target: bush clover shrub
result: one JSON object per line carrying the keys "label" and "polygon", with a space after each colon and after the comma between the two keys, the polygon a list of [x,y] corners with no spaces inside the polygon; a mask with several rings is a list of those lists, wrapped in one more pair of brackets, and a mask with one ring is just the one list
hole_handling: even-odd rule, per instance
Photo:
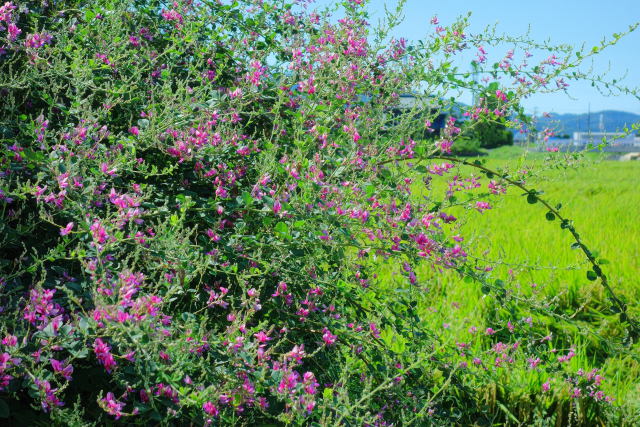
{"label": "bush clover shrub", "polygon": [[[569,321],[538,296],[517,291],[513,283],[468,255],[473,248],[458,231],[459,222],[484,212],[510,187],[538,208],[546,203],[540,193],[526,186],[529,169],[497,172],[449,153],[482,122],[497,121],[525,130],[529,123],[518,102],[525,97],[582,76],[576,68],[596,51],[578,55],[560,45],[549,58],[527,66],[527,49],[547,49],[524,38],[487,75],[496,88],[456,120],[449,116],[443,129],[431,138],[410,138],[453,107],[451,92],[477,83],[454,64],[461,51],[495,48],[513,41],[466,33],[467,17],[446,25],[433,18],[429,36],[415,46],[389,37],[401,11],[390,12],[380,27],[370,26],[365,0],[343,1],[333,15],[303,0],[93,1],[9,1],[0,6],[0,286],[0,417],[17,424],[226,425],[426,425],[576,419],[585,424],[618,414],[599,370],[586,369],[588,355],[577,334],[552,334],[554,322]],[[435,325],[425,320],[434,282],[443,274],[457,274],[485,294],[486,324]],[[544,205],[548,212],[594,263],[587,274],[613,292],[598,264],[559,207]],[[612,293],[612,303],[624,322],[612,316],[618,351],[632,331],[625,304]],[[538,392],[515,401],[506,409],[508,381],[535,383]],[[414,109],[391,120],[389,113],[402,93],[421,93]],[[451,215],[452,208],[464,208],[464,219]]]}

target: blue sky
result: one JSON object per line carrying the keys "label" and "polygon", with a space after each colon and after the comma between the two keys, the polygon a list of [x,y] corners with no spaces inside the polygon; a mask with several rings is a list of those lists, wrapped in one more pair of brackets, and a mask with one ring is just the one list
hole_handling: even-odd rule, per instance
{"label": "blue sky", "polygon": [[[470,33],[478,33],[488,25],[496,24],[499,32],[514,35],[523,34],[531,27],[531,37],[538,40],[550,40],[555,43],[565,43],[578,47],[585,43],[589,48],[597,44],[605,37],[609,38],[613,33],[625,31],[629,25],[640,20],[640,0],[540,0],[529,2],[514,0],[459,0],[455,1],[407,0],[405,8],[405,20],[394,32],[395,38],[404,37],[410,40],[419,40],[432,30],[429,20],[435,14],[444,26],[454,21],[456,17],[472,11]],[[561,93],[556,94],[538,95],[524,101],[524,105],[528,112],[583,113],[591,106],[591,111],[610,110],[620,110],[640,114],[640,101],[630,96],[604,97],[587,83],[572,82],[569,92],[573,99]],[[624,82],[626,86],[640,87],[640,28],[616,45],[598,55],[593,64],[594,70],[602,72],[611,69],[610,76],[617,78],[628,72]],[[369,7],[372,24],[384,16],[384,3],[393,8],[399,0],[371,0]],[[335,0],[316,0],[317,5],[332,4]]]}

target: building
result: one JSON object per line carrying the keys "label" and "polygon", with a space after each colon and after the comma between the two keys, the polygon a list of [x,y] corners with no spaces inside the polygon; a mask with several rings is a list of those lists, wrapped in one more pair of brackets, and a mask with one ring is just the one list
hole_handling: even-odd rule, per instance
{"label": "building", "polygon": [[607,145],[614,147],[620,146],[625,147],[625,146],[640,147],[640,140],[632,133],[627,134],[622,132],[573,132],[572,144],[576,146],[585,146],[589,144],[596,145],[606,141]]}

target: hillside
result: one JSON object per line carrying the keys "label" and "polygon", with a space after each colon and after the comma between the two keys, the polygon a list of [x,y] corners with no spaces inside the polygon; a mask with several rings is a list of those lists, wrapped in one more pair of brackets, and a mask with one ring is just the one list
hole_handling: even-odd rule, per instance
{"label": "hillside", "polygon": [[584,132],[589,131],[597,132],[602,130],[610,132],[621,131],[626,127],[630,127],[632,123],[640,122],[640,115],[627,112],[611,110],[604,111],[580,114],[551,114],[551,117],[537,117],[537,129],[543,129],[548,127],[556,129],[556,134],[570,134],[580,131]]}

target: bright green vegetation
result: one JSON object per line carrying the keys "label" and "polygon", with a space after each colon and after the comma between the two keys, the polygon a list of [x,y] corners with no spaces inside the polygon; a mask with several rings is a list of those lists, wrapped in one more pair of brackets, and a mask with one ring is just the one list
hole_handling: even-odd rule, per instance
{"label": "bright green vegetation", "polygon": [[[546,171],[530,183],[534,188],[544,191],[543,197],[555,204],[562,203],[562,213],[571,219],[587,245],[610,263],[606,265],[606,272],[614,289],[624,294],[631,307],[638,313],[637,301],[640,296],[638,277],[640,269],[640,163],[608,161],[597,155],[591,155],[581,166]],[[601,296],[599,285],[586,279],[584,254],[571,248],[573,241],[569,233],[560,229],[558,221],[546,221],[544,208],[540,204],[528,205],[519,189],[510,189],[506,195],[493,198],[494,209],[478,215],[462,228],[462,233],[484,242],[483,247],[492,249],[485,258],[504,261],[510,269],[530,275],[529,281],[547,288],[547,293],[555,295],[565,294],[568,305],[583,304],[586,299]],[[491,153],[487,165],[495,170],[506,163],[517,164],[519,157],[505,155],[513,152],[518,148],[508,147]],[[532,271],[519,265],[533,266],[540,269]]]}
{"label": "bright green vegetation", "polygon": [[[541,308],[564,318],[533,312],[514,314],[514,322],[522,316],[531,316],[538,339],[550,333],[554,340],[548,344],[561,354],[573,345],[577,355],[572,362],[575,367],[586,365],[600,370],[605,378],[605,389],[617,399],[612,405],[624,407],[622,424],[640,421],[640,350],[638,346],[612,350],[606,340],[622,333],[618,318],[609,312],[606,296],[598,281],[589,281],[585,275],[589,268],[583,253],[570,247],[574,241],[568,231],[562,230],[558,220],[548,221],[542,204],[528,204],[520,189],[510,187],[506,194],[479,199],[490,201],[493,209],[469,216],[469,220],[460,226],[460,234],[465,237],[466,246],[474,249],[469,255],[477,258],[479,267],[492,266],[491,278],[503,280],[510,294],[535,301]],[[561,213],[573,221],[585,244],[609,263],[603,266],[613,288],[628,303],[635,318],[640,317],[640,280],[640,162],[607,161],[604,155],[588,153],[578,161],[571,156],[554,152],[555,163],[571,166],[547,168],[549,153],[526,153],[520,147],[503,147],[489,152],[485,166],[495,170],[506,167],[520,169],[535,165],[542,172],[528,181],[528,186],[545,193],[541,196],[555,205],[562,203]],[[494,298],[484,298],[480,284],[463,279],[453,272],[437,273],[424,269],[419,276],[419,292],[428,292],[427,303],[421,308],[422,314],[438,333],[454,342],[467,339],[473,344],[471,351],[486,352],[491,339],[467,333],[473,325],[481,332],[494,321],[502,307]],[[563,384],[557,384],[553,394],[541,394],[541,385],[547,378],[525,367],[500,373],[497,369],[494,387],[485,388],[486,402],[490,411],[497,409],[513,422],[532,422],[551,412],[559,417],[574,409]],[[444,183],[452,174],[434,178],[432,192],[445,191]],[[470,168],[456,169],[457,174],[467,178],[472,173],[481,178],[486,190],[486,178]],[[451,215],[471,207],[465,202],[445,211]],[[584,333],[586,323],[595,328],[596,334]],[[424,187],[417,178],[415,188]]]}
{"label": "bright green vegetation", "polygon": [[[591,282],[586,277],[587,266],[583,252],[570,248],[574,241],[569,233],[561,229],[558,221],[547,221],[545,208],[539,204],[529,205],[519,189],[511,188],[505,195],[492,198],[493,209],[474,216],[461,229],[461,234],[478,242],[474,255],[494,263],[480,262],[480,265],[493,265],[495,276],[507,280],[516,290],[519,286],[524,295],[530,295],[534,289],[558,311],[578,321],[591,322],[599,325],[599,333],[603,338],[619,333],[615,316],[604,318],[600,313],[608,304],[599,282]],[[640,313],[640,279],[640,162],[619,162],[605,160],[604,155],[589,153],[579,166],[547,170],[529,183],[532,188],[544,191],[543,197],[555,204],[562,203],[562,214],[571,219],[586,244],[602,258],[610,261],[605,270],[612,286],[628,303],[636,319]],[[602,349],[602,345],[594,339],[578,351],[579,357],[590,357],[593,366],[603,367],[611,393],[617,398],[617,403],[637,408],[640,403],[640,368],[637,345],[625,355],[609,358],[594,349]],[[442,321],[454,325],[457,319],[467,319],[468,324],[476,324],[487,318],[492,307],[482,305],[482,293],[477,284],[469,284],[450,274],[450,281],[441,285],[433,306],[441,311]],[[486,166],[495,169],[506,166],[521,167],[534,163],[540,166],[546,153],[528,153],[523,161],[523,150],[516,147],[505,147],[491,151]],[[503,378],[506,386],[521,396],[539,392],[540,379],[524,370],[518,375]],[[577,333],[560,322],[549,326],[559,338],[564,334],[575,339]],[[451,309],[453,303],[459,303],[460,309]]]}

